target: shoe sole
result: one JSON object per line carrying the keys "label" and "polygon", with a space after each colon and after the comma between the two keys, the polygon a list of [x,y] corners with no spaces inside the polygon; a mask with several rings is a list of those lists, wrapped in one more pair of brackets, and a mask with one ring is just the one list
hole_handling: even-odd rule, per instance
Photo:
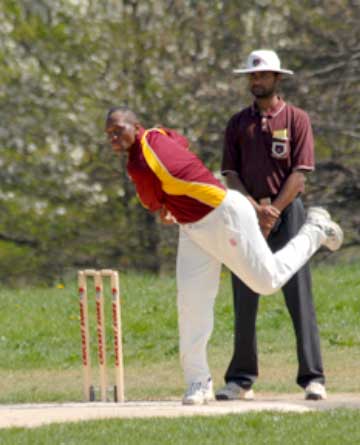
{"label": "shoe sole", "polygon": [[197,405],[201,405],[205,403],[205,401],[201,402],[189,401],[182,401],[182,405],[188,406],[192,405],[190,406]]}
{"label": "shoe sole", "polygon": [[225,395],[216,395],[216,400],[222,401],[226,400],[225,401],[237,400],[237,398],[232,398]]}
{"label": "shoe sole", "polygon": [[194,406],[195,405],[202,405],[207,404],[215,399],[205,399],[202,401],[182,401],[182,405]]}
{"label": "shoe sole", "polygon": [[246,401],[250,401],[254,400],[255,397],[254,396],[248,397],[230,397],[224,394],[219,394],[215,396],[216,400],[223,401],[232,401],[239,400]]}
{"label": "shoe sole", "polygon": [[336,238],[334,239],[330,239],[329,242],[325,242],[325,246],[331,251],[337,251],[341,246],[343,242],[344,236],[343,230],[341,228],[338,224],[332,221],[331,220],[330,226],[335,233],[336,234]]}
{"label": "shoe sole", "polygon": [[308,394],[307,396],[306,394],[305,400],[317,401],[321,400],[325,400],[327,398],[323,396],[318,394]]}
{"label": "shoe sole", "polygon": [[310,207],[308,212],[308,216],[307,221],[311,223],[316,224],[317,217],[324,218],[328,219],[328,224],[336,234],[336,238],[324,243],[324,244],[329,250],[333,252],[338,250],[341,246],[343,242],[344,236],[343,231],[339,225],[333,221],[332,222],[331,216],[327,210],[321,207]]}
{"label": "shoe sole", "polygon": [[182,405],[200,405],[207,404],[207,403],[215,400],[215,397],[213,396],[209,397],[205,397],[202,401],[197,401],[189,399],[190,400],[182,400]]}

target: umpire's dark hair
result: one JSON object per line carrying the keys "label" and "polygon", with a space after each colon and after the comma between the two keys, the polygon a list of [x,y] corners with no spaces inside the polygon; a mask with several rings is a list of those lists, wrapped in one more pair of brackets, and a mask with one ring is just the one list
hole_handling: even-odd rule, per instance
{"label": "umpire's dark hair", "polygon": [[127,107],[123,106],[114,106],[109,109],[106,116],[106,120],[109,120],[114,113],[118,112],[122,113],[125,117],[127,122],[134,124],[138,122],[140,122],[139,121],[136,115],[132,110]]}

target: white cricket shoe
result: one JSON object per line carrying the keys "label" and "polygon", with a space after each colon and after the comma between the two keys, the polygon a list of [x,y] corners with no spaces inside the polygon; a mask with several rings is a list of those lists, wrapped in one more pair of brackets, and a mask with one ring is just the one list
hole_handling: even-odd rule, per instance
{"label": "white cricket shoe", "polygon": [[331,220],[331,216],[324,208],[320,207],[310,207],[307,215],[306,224],[310,224],[316,226],[321,229],[325,237],[322,243],[325,246],[331,251],[335,251],[339,249],[343,242],[344,235],[342,230],[338,224]]}
{"label": "white cricket shoe", "polygon": [[308,400],[325,400],[327,397],[326,390],[324,385],[318,382],[314,381],[312,381],[306,386],[305,391],[305,399]]}
{"label": "white cricket shoe", "polygon": [[190,384],[181,402],[185,405],[201,405],[206,403],[209,401],[214,400],[213,386],[211,378],[206,383],[199,382],[194,382]]}
{"label": "white cricket shoe", "polygon": [[247,389],[244,388],[234,382],[228,382],[223,388],[219,389],[216,393],[216,399],[219,400],[254,400],[254,392],[251,388]]}

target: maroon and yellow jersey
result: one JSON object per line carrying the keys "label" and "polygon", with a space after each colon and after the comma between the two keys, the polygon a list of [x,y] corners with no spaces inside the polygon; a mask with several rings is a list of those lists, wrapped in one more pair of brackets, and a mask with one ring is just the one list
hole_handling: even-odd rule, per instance
{"label": "maroon and yellow jersey", "polygon": [[127,170],[130,177],[135,184],[138,196],[143,205],[151,211],[155,211],[165,206],[179,223],[191,223],[201,219],[221,203],[226,193],[225,188],[203,164],[195,154],[188,150],[189,143],[186,138],[171,129],[155,128],[148,130],[141,129],[129,155]]}

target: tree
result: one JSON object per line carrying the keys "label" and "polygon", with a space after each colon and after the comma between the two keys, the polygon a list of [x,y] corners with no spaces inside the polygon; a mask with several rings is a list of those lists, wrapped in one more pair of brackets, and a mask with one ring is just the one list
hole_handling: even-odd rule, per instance
{"label": "tree", "polygon": [[[359,7],[349,0],[294,2],[258,0],[251,2],[212,1],[174,0],[125,1],[110,0],[106,2],[63,0],[3,0],[0,6],[1,35],[0,44],[0,144],[0,185],[0,268],[3,280],[18,280],[19,276],[42,277],[49,282],[75,268],[87,266],[121,268],[133,267],[158,271],[174,262],[177,228],[162,228],[141,208],[121,163],[111,155],[103,134],[105,112],[111,105],[126,104],[137,112],[146,126],[161,124],[178,129],[190,139],[194,151],[215,171],[219,169],[223,130],[230,115],[247,104],[250,98],[246,92],[246,85],[232,74],[232,69],[242,63],[251,49],[260,46],[273,47],[297,74],[294,79],[284,83],[286,97],[309,111],[313,121],[320,169],[312,181],[308,199],[322,202],[326,180],[326,201],[342,216],[350,199],[356,204],[359,199],[358,165],[355,156],[359,149],[359,110],[357,74],[359,70]],[[358,224],[354,212],[348,212],[347,227],[351,236],[348,243],[359,242]],[[332,178],[335,187],[327,187]]]}

